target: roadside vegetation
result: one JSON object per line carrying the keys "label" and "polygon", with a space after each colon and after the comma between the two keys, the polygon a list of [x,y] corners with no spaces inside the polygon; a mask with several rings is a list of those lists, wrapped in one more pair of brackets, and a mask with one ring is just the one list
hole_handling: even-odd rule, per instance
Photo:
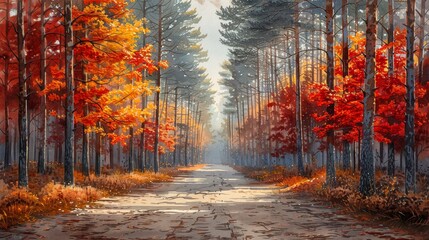
{"label": "roadside vegetation", "polygon": [[394,219],[410,223],[429,226],[429,192],[428,183],[429,179],[424,175],[418,176],[417,187],[417,193],[408,195],[404,193],[404,183],[405,179],[404,175],[399,173],[394,178],[386,177],[382,171],[376,171],[376,189],[373,195],[369,196],[364,196],[358,191],[360,175],[350,170],[343,170],[337,169],[336,185],[331,188],[325,187],[326,179],[325,175],[326,169],[322,168],[312,171],[307,171],[306,175],[299,175],[297,169],[288,169],[281,166],[277,166],[271,169],[265,168],[260,168],[242,167],[236,166],[235,169],[243,173],[246,177],[254,179],[264,183],[275,184],[281,188],[281,192],[291,192],[307,194],[319,200],[325,201],[341,207],[349,213],[369,213],[378,218],[383,218]]}
{"label": "roadside vegetation", "polygon": [[168,182],[172,181],[174,176],[198,169],[205,166],[201,164],[189,167],[171,168],[163,168],[158,174],[151,171],[128,173],[122,170],[104,170],[104,175],[96,177],[92,173],[89,177],[85,177],[81,172],[75,171],[75,186],[69,187],[64,187],[63,180],[64,171],[62,165],[58,164],[52,164],[48,166],[49,172],[45,175],[39,175],[36,171],[36,164],[30,164],[30,168],[29,174],[32,180],[27,189],[18,187],[16,181],[16,174],[18,170],[15,166],[7,171],[3,172],[0,181],[0,229],[6,229],[15,225],[35,220],[40,217],[70,212],[75,209],[89,207],[96,201],[104,197],[119,195],[128,193],[134,189],[148,187],[150,184],[158,182]]}

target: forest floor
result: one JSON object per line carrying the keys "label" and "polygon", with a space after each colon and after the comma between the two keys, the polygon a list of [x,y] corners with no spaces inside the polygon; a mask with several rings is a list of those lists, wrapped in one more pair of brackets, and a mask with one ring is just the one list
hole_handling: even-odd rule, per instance
{"label": "forest floor", "polygon": [[423,235],[418,235],[416,230],[388,226],[380,222],[358,220],[329,206],[293,192],[280,192],[279,188],[273,185],[257,183],[227,166],[215,165],[206,165],[205,167],[176,178],[173,182],[153,184],[150,188],[138,189],[129,194],[99,200],[95,206],[84,209],[75,210],[70,213],[41,219],[35,222],[17,226],[5,231],[0,231],[0,239],[30,239],[35,238],[60,239],[345,239],[424,239]]}

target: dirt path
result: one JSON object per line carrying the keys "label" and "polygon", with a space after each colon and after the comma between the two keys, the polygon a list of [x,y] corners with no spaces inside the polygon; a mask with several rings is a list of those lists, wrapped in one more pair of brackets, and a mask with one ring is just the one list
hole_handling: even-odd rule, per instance
{"label": "dirt path", "polygon": [[275,193],[277,189],[269,185],[254,184],[229,167],[218,165],[208,165],[204,168],[196,171],[189,176],[178,178],[173,183],[157,184],[151,190],[140,190],[128,195],[104,199],[99,202],[101,207],[75,211],[71,214],[42,219],[34,223],[21,226],[12,229],[8,232],[0,232],[0,239],[32,239],[36,238],[57,239],[342,239],[346,238],[355,239],[417,239],[415,237],[381,225],[370,227],[368,223],[363,223],[341,214],[334,210],[320,205],[290,193],[280,195]]}

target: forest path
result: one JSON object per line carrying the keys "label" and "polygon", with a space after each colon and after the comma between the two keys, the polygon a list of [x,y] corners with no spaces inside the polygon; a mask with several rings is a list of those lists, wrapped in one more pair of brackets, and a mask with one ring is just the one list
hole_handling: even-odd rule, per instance
{"label": "forest path", "polygon": [[216,165],[209,165],[182,177],[176,178],[174,182],[153,184],[153,188],[137,190],[127,195],[102,199],[99,207],[77,210],[72,213],[43,219],[11,229],[9,232],[0,232],[0,238],[13,239],[135,239],[346,239],[415,239],[417,237],[380,225],[371,228],[370,223],[361,222],[311,200],[289,193],[278,194],[278,189],[271,185],[258,184],[248,179],[228,166]]}

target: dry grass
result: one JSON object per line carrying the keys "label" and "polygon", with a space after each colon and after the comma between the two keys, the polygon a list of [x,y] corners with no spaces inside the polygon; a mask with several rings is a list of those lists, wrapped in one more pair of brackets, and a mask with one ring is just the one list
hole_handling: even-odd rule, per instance
{"label": "dry grass", "polygon": [[139,172],[127,173],[123,171],[118,171],[110,172],[106,170],[107,174],[97,177],[93,175],[86,177],[79,172],[75,170],[75,186],[71,187],[64,187],[62,183],[63,181],[63,167],[57,164],[49,165],[47,175],[41,175],[37,174],[35,164],[31,162],[29,175],[30,183],[28,189],[23,189],[16,187],[17,167],[1,173],[0,178],[0,228],[5,229],[18,224],[34,220],[41,216],[53,215],[70,211],[77,208],[83,208],[103,197],[122,194],[129,192],[134,188],[147,186],[152,183],[157,182],[165,182],[172,181],[174,176],[201,168],[205,165],[198,165],[190,167],[161,169],[160,173],[146,172],[143,173]]}
{"label": "dry grass", "polygon": [[282,167],[276,167],[272,169],[259,169],[239,167],[234,168],[241,172],[247,177],[255,179],[261,182],[275,184],[284,188],[280,191],[290,191],[302,193],[308,193],[321,200],[328,201],[335,204],[340,205],[346,210],[353,213],[360,212],[370,213],[376,216],[387,218],[391,218],[418,224],[429,225],[429,205],[428,182],[425,176],[419,176],[418,185],[419,193],[407,195],[403,193],[404,177],[401,173],[394,178],[386,177],[382,171],[376,171],[376,187],[374,195],[367,197],[360,194],[358,190],[359,186],[360,175],[349,170],[337,170],[336,174],[337,185],[333,188],[328,188],[324,186],[325,180],[325,169],[319,169],[306,176],[299,176],[296,170],[289,170]]}

